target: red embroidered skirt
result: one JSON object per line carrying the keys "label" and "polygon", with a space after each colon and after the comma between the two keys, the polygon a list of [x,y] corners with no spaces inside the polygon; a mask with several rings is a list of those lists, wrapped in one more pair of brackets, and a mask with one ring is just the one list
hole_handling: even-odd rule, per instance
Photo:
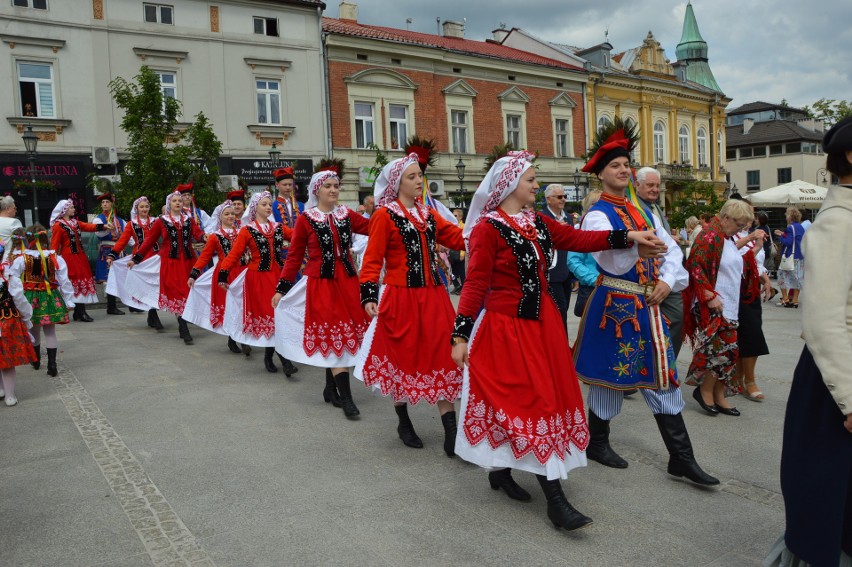
{"label": "red embroidered skirt", "polygon": [[94,280],[88,258],[84,252],[63,254],[62,257],[66,262],[68,271],[68,277],[72,285],[74,294],[75,302],[82,303],[93,303],[97,302],[97,294]]}
{"label": "red embroidered skirt", "polygon": [[25,323],[19,317],[0,319],[0,369],[4,370],[27,364],[36,360],[35,352]]}
{"label": "red embroidered skirt", "polygon": [[244,334],[260,338],[269,339],[273,337],[275,330],[273,309],[271,303],[278,281],[278,273],[271,271],[258,271],[248,270],[245,277],[243,291],[243,326],[242,330]]}
{"label": "red embroidered skirt", "polygon": [[[500,466],[525,469],[544,475],[545,469],[536,469],[537,464],[553,470],[551,478],[561,476],[571,468],[585,464],[584,452],[590,441],[582,395],[561,317],[552,302],[544,301],[539,320],[528,320],[488,311],[481,316],[471,341],[462,403],[457,452],[464,458],[482,466]],[[527,467],[516,467],[511,460],[519,461],[527,457]]]}
{"label": "red embroidered skirt", "polygon": [[187,283],[192,268],[196,259],[192,259],[161,257],[160,274],[160,287],[159,308],[168,310],[179,316],[183,313],[189,290]]}
{"label": "red embroidered skirt", "polygon": [[392,397],[394,401],[406,401],[413,404],[425,399],[429,404],[435,404],[440,400],[454,401],[461,391],[462,372],[452,359],[450,338],[454,324],[455,313],[446,290],[441,286],[414,288],[385,285],[382,290],[379,302],[379,314],[371,323],[358,357],[355,376],[364,381],[365,385]]}

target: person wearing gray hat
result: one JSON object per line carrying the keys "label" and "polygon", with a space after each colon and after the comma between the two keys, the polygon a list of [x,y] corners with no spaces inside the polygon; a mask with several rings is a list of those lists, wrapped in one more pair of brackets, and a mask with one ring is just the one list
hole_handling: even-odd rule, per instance
{"label": "person wearing gray hat", "polygon": [[810,285],[802,292],[804,348],[794,374],[785,418],[781,467],[781,483],[786,509],[786,533],[776,546],[765,565],[788,565],[804,563],[816,566],[852,565],[852,376],[848,369],[852,354],[852,207],[852,116],[839,122],[826,133],[822,146],[828,154],[826,168],[839,179],[839,184],[830,187],[816,219],[802,242],[807,261],[804,274]]}

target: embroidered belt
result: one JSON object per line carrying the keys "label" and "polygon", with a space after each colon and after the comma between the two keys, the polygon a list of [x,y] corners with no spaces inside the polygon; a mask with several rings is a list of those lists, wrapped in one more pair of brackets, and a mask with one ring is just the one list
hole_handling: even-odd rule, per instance
{"label": "embroidered belt", "polygon": [[601,275],[597,281],[597,285],[601,285],[622,291],[639,294],[647,297],[654,289],[656,284],[655,282],[650,282],[646,284],[641,284],[627,280]]}

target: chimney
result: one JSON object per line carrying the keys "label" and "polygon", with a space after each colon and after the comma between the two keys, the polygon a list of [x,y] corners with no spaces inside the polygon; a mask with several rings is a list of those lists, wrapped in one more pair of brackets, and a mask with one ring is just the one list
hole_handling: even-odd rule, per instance
{"label": "chimney", "polygon": [[754,120],[749,118],[745,118],[743,122],[743,134],[748,134],[754,124]]}
{"label": "chimney", "polygon": [[346,0],[342,0],[339,5],[338,18],[342,20],[348,20],[357,22],[358,14],[358,7],[356,2],[350,2]]}
{"label": "chimney", "polygon": [[502,43],[509,34],[509,30],[505,29],[505,27],[501,27],[492,31],[493,40],[498,43]]}
{"label": "chimney", "polygon": [[464,27],[462,23],[448,20],[443,22],[442,26],[443,28],[443,36],[464,39]]}

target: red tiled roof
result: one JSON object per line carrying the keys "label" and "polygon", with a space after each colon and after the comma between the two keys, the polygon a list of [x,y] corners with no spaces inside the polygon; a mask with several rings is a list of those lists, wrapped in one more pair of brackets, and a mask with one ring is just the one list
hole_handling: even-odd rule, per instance
{"label": "red tiled roof", "polygon": [[584,71],[581,67],[576,66],[496,43],[449,37],[432,34],[428,34],[393,28],[361,24],[355,21],[323,17],[322,23],[323,31],[330,33],[437,48],[442,50],[465,54],[573,70]]}

